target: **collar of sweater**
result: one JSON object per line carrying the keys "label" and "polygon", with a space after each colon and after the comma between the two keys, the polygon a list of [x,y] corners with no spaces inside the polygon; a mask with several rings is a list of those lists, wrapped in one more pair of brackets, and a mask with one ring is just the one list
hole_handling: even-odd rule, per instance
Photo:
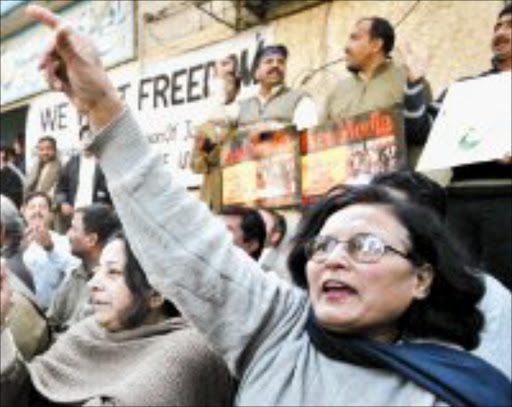
{"label": "collar of sweater", "polygon": [[271,93],[267,96],[266,97],[261,94],[261,88],[258,92],[256,96],[262,105],[268,104],[271,100],[277,97],[288,89],[284,84],[279,84],[281,85],[274,86],[271,91]]}
{"label": "collar of sweater", "polygon": [[381,64],[377,66],[371,77],[367,80],[364,80],[359,73],[354,73],[353,75],[356,79],[357,80],[361,82],[368,82],[372,81],[376,78],[384,73],[389,69],[390,69],[393,63],[392,60],[388,59],[389,60],[384,60]]}

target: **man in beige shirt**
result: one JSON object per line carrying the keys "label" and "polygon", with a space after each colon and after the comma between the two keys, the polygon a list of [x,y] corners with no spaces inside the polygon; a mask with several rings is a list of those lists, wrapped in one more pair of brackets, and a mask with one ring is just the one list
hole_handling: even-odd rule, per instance
{"label": "man in beige shirt", "polygon": [[25,188],[25,196],[32,192],[43,192],[47,194],[53,199],[56,186],[60,177],[62,166],[57,154],[57,144],[55,139],[50,136],[45,136],[39,139],[37,147],[37,152],[38,156],[37,161],[32,167],[27,177]]}

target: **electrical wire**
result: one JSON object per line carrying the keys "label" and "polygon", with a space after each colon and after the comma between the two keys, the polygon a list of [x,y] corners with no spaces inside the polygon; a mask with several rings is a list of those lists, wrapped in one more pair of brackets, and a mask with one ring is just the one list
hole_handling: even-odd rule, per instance
{"label": "electrical wire", "polygon": [[422,0],[416,0],[414,4],[407,10],[399,21],[393,26],[395,29],[396,30],[412,13],[419,5],[421,1]]}

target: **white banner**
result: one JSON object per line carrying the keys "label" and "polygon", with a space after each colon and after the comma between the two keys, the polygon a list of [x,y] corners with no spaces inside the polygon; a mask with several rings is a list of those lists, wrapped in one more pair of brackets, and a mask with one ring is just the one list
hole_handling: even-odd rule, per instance
{"label": "white banner", "polygon": [[[242,91],[240,97],[254,91],[255,84],[250,75],[255,56],[258,49],[271,41],[270,28],[264,27],[243,33],[229,40],[172,58],[164,62],[152,63],[141,69],[136,66],[125,67],[114,71],[110,75],[125,101],[136,116],[148,139],[163,155],[166,162],[174,169],[174,173],[179,175],[181,182],[190,187],[201,185],[201,176],[192,173],[189,168],[191,151],[193,144],[193,127],[205,120],[205,107],[208,96],[209,81],[212,76],[215,60],[233,53],[237,58],[239,71],[242,77]],[[65,160],[78,147],[80,120],[76,112],[62,94],[48,93],[38,98],[31,105],[28,113],[26,133],[27,141],[27,169],[33,161],[37,140],[43,135],[51,135],[56,137],[61,155]]]}
{"label": "white banner", "polygon": [[[104,66],[111,67],[122,62],[135,58],[134,23],[134,1],[109,0],[107,1],[95,1],[81,2],[59,14],[66,18],[79,32],[92,38],[98,48]],[[42,76],[38,71],[38,66],[51,34],[50,30],[40,25],[36,25],[10,40],[1,42],[1,105],[38,93],[48,88]]]}
{"label": "white banner", "polygon": [[79,143],[80,120],[76,110],[70,103],[67,97],[62,93],[51,92],[43,95],[35,99],[30,105],[27,116],[26,127],[26,166],[27,170],[31,168],[37,155],[37,143],[40,138],[44,136],[53,136],[56,140],[60,158],[64,163],[74,152],[78,151]]}
{"label": "white banner", "polygon": [[510,72],[507,72],[455,83],[450,86],[438,116],[435,122],[417,166],[417,171],[425,171],[441,169],[504,158],[506,154],[510,154],[512,147],[511,135],[512,131],[511,111],[512,107],[512,96],[511,92],[512,76]]}

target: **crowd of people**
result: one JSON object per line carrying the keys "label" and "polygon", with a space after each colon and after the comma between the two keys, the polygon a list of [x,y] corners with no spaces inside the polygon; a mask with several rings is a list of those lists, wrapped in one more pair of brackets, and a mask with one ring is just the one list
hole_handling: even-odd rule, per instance
{"label": "crowd of people", "polygon": [[[391,59],[396,36],[390,22],[377,16],[358,20],[346,44],[346,65],[352,76],[337,85],[320,109],[304,91],[285,86],[288,51],[284,45],[268,45],[257,55],[254,74],[260,85],[256,96],[237,100],[240,83],[232,57],[218,61],[207,120],[197,128],[191,169],[206,175],[199,200],[182,186],[144,136],[129,107],[124,104],[102,66],[93,43],[56,14],[40,6],[28,6],[27,15],[54,30],[54,38],[40,65],[51,89],[64,92],[79,111],[87,117],[90,128],[81,141],[83,150],[62,166],[55,139],[46,135],[38,141],[38,159],[25,178],[10,148],[2,146],[0,324],[0,405],[218,405],[331,405],[506,406],[512,404],[511,232],[512,192],[510,155],[500,160],[455,168],[453,178],[447,189],[411,169],[379,172],[362,185],[335,185],[315,204],[303,208],[298,228],[291,227],[281,212],[269,208],[222,204],[219,149],[241,129],[259,135],[291,124],[301,129],[392,106],[402,108],[408,145],[422,146],[426,142],[444,96],[433,102],[426,79],[427,64],[406,46],[401,49],[402,66]],[[512,7],[508,4],[498,16],[493,37],[493,68],[487,75],[512,69]]]}

